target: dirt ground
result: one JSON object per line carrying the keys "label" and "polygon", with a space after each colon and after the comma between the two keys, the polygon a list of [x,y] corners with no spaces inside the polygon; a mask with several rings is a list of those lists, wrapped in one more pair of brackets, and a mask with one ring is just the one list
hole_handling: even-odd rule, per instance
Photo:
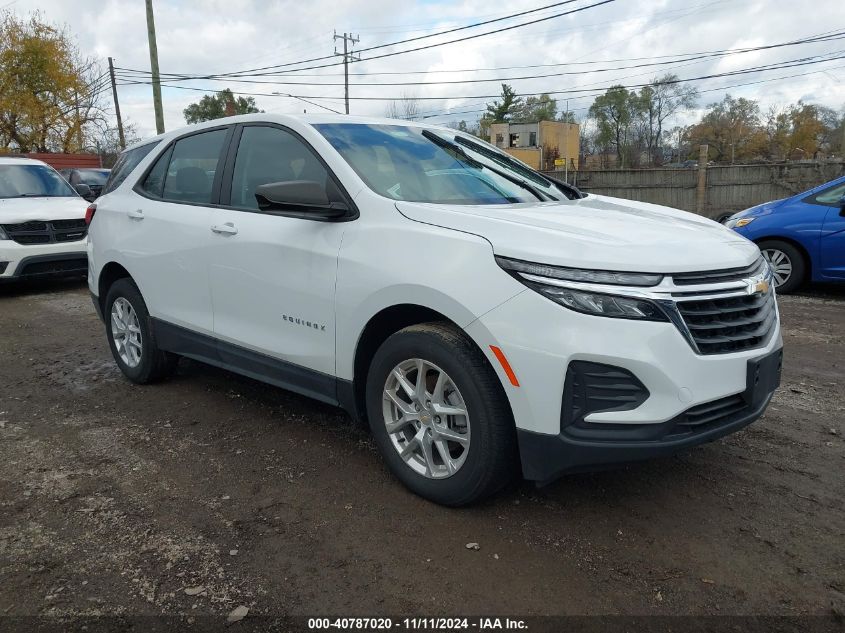
{"label": "dirt ground", "polygon": [[439,507],[407,493],[386,471],[367,433],[337,409],[198,363],[182,361],[177,376],[163,384],[139,388],[124,380],[113,361],[83,282],[0,287],[0,616],[69,616],[167,614],[188,623],[203,615],[221,623],[236,606],[247,606],[250,616],[456,614],[703,614],[845,615],[845,290],[825,289],[780,300],[784,326],[785,360],[783,383],[766,415],[742,432],[675,457],[610,472],[571,476],[540,490],[524,482],[481,506],[458,510]]}

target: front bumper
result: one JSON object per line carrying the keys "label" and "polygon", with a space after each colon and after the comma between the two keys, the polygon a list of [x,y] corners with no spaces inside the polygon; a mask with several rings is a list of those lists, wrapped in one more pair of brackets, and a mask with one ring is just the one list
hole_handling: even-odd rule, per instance
{"label": "front bumper", "polygon": [[[499,374],[515,420],[524,470],[527,479],[545,481],[562,473],[595,468],[669,454],[683,448],[706,442],[744,427],[762,414],[775,386],[761,396],[758,389],[753,403],[731,416],[690,435],[665,432],[683,416],[748,394],[749,365],[782,349],[781,329],[776,319],[770,337],[760,347],[722,354],[698,354],[673,323],[640,321],[585,315],[563,307],[528,289],[468,325],[465,330],[487,353],[491,364]],[[584,418],[592,433],[568,433],[562,420],[567,371],[573,361],[606,365],[628,371],[647,390],[647,398],[635,405],[590,413]],[[495,355],[489,351],[490,344],[500,347],[520,384],[510,383]]]}
{"label": "front bumper", "polygon": [[29,245],[22,245],[10,240],[1,240],[0,245],[0,282],[60,276],[77,276],[86,274],[88,269],[86,247],[86,240],[71,242]]}
{"label": "front bumper", "polygon": [[[745,392],[691,408],[672,419],[657,425],[639,425],[634,429],[616,426],[594,432],[593,439],[573,436],[582,429],[563,429],[556,437],[517,429],[524,478],[542,483],[550,481],[565,473],[589,471],[622,464],[671,455],[681,450],[712,441],[746,427],[763,414],[780,382],[783,350],[779,349],[759,359],[749,361]],[[651,439],[640,440],[630,438],[643,432]]]}

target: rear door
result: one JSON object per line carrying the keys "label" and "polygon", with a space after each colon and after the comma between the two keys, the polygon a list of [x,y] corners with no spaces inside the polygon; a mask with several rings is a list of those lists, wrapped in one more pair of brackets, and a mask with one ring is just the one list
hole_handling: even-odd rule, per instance
{"label": "rear door", "polygon": [[203,131],[176,139],[160,154],[133,190],[133,204],[125,208],[125,230],[130,237],[124,243],[122,251],[128,269],[136,280],[154,317],[209,335],[213,332],[213,319],[207,268],[211,237],[212,209],[219,196],[222,158],[233,127],[228,126]]}
{"label": "rear door", "polygon": [[[260,184],[298,180],[314,181],[324,185],[331,176],[321,159],[299,135],[283,127],[267,124],[249,124],[240,127],[233,141],[220,207],[213,212],[213,244],[209,259],[209,277],[214,308],[214,330],[216,338],[286,362],[276,367],[283,372],[305,368],[331,377],[335,370],[335,314],[334,301],[338,254],[347,223],[288,217],[259,210],[254,193]],[[243,365],[244,357],[226,359],[227,354],[240,354],[230,347],[221,346],[220,355],[225,361]]]}

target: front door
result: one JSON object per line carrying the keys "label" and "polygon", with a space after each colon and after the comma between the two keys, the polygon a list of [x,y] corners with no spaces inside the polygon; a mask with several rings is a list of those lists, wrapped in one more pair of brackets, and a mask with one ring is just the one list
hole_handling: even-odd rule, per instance
{"label": "front door", "polygon": [[811,200],[806,200],[812,204],[827,206],[827,209],[820,234],[819,249],[820,266],[822,277],[826,279],[837,280],[845,279],[845,218],[843,214],[845,210],[841,206],[841,202],[845,193],[845,181],[828,188],[814,195]]}
{"label": "front door", "polygon": [[[265,125],[247,125],[242,127],[232,170],[229,208],[214,209],[212,222],[213,240],[209,263],[209,275],[214,314],[214,333],[219,340],[283,361],[287,371],[295,372],[302,368],[330,376],[335,373],[335,284],[339,250],[346,224],[287,217],[259,211],[254,191],[260,184],[297,180],[315,181],[325,185],[329,173],[309,147],[296,135],[282,128]],[[240,351],[221,344],[221,357],[241,354],[240,358],[230,358],[231,363],[243,365],[245,358]],[[251,361],[259,365],[262,361],[253,357]],[[223,199],[227,196],[228,187],[224,187]]]}

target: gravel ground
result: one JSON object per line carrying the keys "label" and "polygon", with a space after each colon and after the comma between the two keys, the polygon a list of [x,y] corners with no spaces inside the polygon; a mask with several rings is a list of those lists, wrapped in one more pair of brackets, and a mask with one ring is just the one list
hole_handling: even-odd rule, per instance
{"label": "gravel ground", "polygon": [[112,360],[84,284],[67,282],[0,289],[0,616],[57,616],[71,623],[87,616],[171,615],[178,622],[223,623],[236,606],[249,608],[249,616],[420,614],[830,615],[845,615],[845,290],[825,290],[779,299],[784,323],[785,359],[783,383],[766,415],[742,432],[675,457],[610,472],[571,476],[539,490],[524,482],[481,506],[459,510],[441,508],[407,493],[386,471],[367,433],[337,409],[198,363],[182,361],[177,376],[163,384],[139,388],[124,380]]}

